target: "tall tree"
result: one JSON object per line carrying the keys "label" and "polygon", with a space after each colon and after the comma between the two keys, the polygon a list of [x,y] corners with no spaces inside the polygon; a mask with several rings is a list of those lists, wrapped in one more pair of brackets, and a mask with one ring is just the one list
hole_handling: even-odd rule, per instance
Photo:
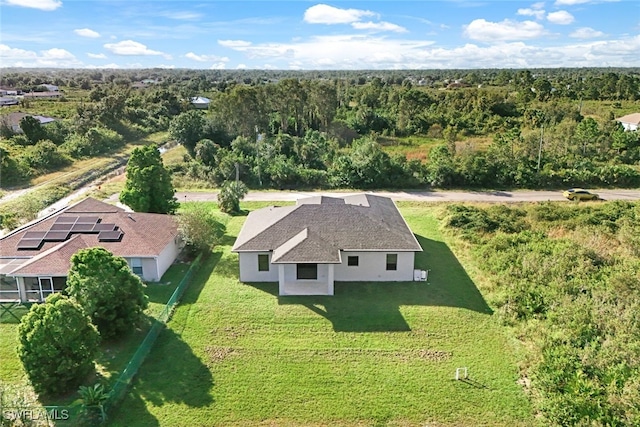
{"label": "tall tree", "polygon": [[124,189],[120,195],[120,201],[130,207],[137,212],[166,213],[173,214],[179,205],[174,195],[175,190],[171,181],[171,176],[164,166],[156,144],[135,148],[127,164],[126,173],[127,178]]}
{"label": "tall tree", "polygon": [[194,156],[195,147],[198,141],[203,138],[205,121],[200,111],[192,110],[180,114],[172,120],[169,129],[171,136],[186,148],[190,155]]}
{"label": "tall tree", "polygon": [[20,121],[20,128],[24,133],[31,143],[34,144],[43,139],[47,138],[46,130],[42,126],[39,120],[32,116],[24,116]]}
{"label": "tall tree", "polygon": [[96,247],[78,251],[71,258],[71,265],[67,281],[67,293],[80,304],[96,326],[102,337],[108,339],[131,331],[141,317],[143,310],[148,306],[141,279],[133,273],[124,258],[115,256],[104,248]]}
{"label": "tall tree", "polygon": [[21,320],[18,330],[18,354],[26,373],[37,393],[51,394],[67,392],[76,387],[93,369],[93,358],[98,348],[100,337],[95,327],[79,305],[68,297],[58,293],[49,296],[44,304],[35,304]]}

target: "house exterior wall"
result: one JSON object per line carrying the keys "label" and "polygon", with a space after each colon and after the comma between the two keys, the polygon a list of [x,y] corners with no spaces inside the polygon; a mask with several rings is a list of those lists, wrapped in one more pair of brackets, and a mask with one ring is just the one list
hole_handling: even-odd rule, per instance
{"label": "house exterior wall", "polygon": [[271,260],[271,254],[268,252],[240,252],[239,255],[240,279],[241,282],[278,282],[278,266],[270,263],[269,266],[269,271],[258,271],[258,254],[268,254]]}
{"label": "house exterior wall", "polygon": [[[415,252],[388,252],[397,254],[397,271],[386,271],[386,258],[387,252],[354,252],[342,251],[342,264],[335,264],[334,273],[334,281],[413,281]],[[258,252],[239,252],[240,282],[279,282],[278,265],[270,264],[269,272],[258,272]],[[296,264],[286,264],[284,271],[284,281],[288,283],[296,282]],[[326,265],[318,264],[318,281],[327,282],[328,269]],[[348,256],[359,256],[359,266],[347,266]],[[265,254],[269,252],[259,252]]]}
{"label": "house exterior wall", "polygon": [[180,242],[179,238],[176,238],[167,245],[159,255],[157,259],[157,273],[156,271],[157,278],[152,281],[159,281],[170,266],[171,266],[178,256],[180,251]]}
{"label": "house exterior wall", "polygon": [[[356,252],[342,251],[342,264],[335,264],[335,281],[412,281],[413,277],[415,252]],[[397,254],[397,269],[394,271],[386,271],[386,257],[387,253],[393,253]],[[359,266],[347,266],[348,256],[358,256],[359,262]]]}
{"label": "house exterior wall", "polygon": [[125,258],[129,266],[132,267],[132,259],[136,258],[141,261],[142,271],[141,278],[146,281],[153,282],[161,281],[160,280],[162,276],[176,259],[180,250],[179,245],[177,241],[172,241],[162,251],[158,257],[127,257]]}

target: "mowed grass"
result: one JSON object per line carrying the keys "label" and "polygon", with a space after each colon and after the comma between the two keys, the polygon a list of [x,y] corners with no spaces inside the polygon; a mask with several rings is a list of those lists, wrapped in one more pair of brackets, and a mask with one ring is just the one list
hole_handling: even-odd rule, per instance
{"label": "mowed grass", "polygon": [[[238,283],[238,259],[229,250],[245,218],[241,216],[230,219],[224,243],[205,261],[166,330],[161,335],[121,407],[109,417],[110,426],[244,426],[248,425],[313,426],[417,425],[496,426],[532,425],[533,418],[527,397],[516,381],[520,348],[509,337],[442,238],[433,206],[406,203],[401,210],[426,251],[417,257],[417,265],[430,270],[428,283],[337,283],[334,297],[278,297],[276,283],[248,284]],[[458,382],[453,379],[457,367],[469,367],[470,382]]]}
{"label": "mowed grass", "polygon": [[[145,317],[138,327],[129,334],[118,341],[103,342],[96,358],[96,374],[86,380],[86,385],[91,385],[97,381],[112,383],[121,373],[144,338],[150,327],[153,318],[158,316],[190,266],[183,263],[176,263],[169,268],[160,282],[147,284],[144,291],[148,297],[149,305],[145,313]],[[29,311],[23,306],[11,310],[15,317],[7,313],[3,313],[0,317],[0,386],[22,388],[27,395],[31,393],[26,374],[16,352],[17,345],[18,319]],[[63,396],[52,396],[39,403],[50,405],[67,405],[73,402],[77,397],[74,392]]]}

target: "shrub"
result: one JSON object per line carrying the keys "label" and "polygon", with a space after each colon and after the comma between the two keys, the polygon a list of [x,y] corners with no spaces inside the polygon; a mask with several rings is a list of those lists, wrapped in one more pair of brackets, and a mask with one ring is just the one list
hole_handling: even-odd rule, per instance
{"label": "shrub", "polygon": [[103,338],[108,339],[118,336],[130,331],[140,319],[144,310],[147,306],[147,299],[144,293],[142,280],[132,272],[124,258],[115,256],[104,248],[96,247],[80,250],[71,257],[71,267],[68,275],[66,292],[81,306],[90,317]]}
{"label": "shrub", "polygon": [[205,251],[210,251],[219,243],[224,234],[226,229],[224,220],[218,216],[210,209],[204,205],[199,203],[179,213],[178,217],[179,227],[182,238],[186,245],[192,252]]}
{"label": "shrub", "polygon": [[33,305],[29,312],[22,318],[18,330],[18,355],[34,388],[38,393],[53,394],[66,392],[77,386],[93,369],[93,358],[98,348],[99,338],[98,332],[82,309],[76,302],[61,294],[55,294],[48,297],[45,303]]}
{"label": "shrub", "polygon": [[221,211],[231,214],[238,213],[240,212],[240,200],[247,194],[248,190],[245,184],[240,181],[236,182],[231,181],[224,183],[218,195],[218,201]]}

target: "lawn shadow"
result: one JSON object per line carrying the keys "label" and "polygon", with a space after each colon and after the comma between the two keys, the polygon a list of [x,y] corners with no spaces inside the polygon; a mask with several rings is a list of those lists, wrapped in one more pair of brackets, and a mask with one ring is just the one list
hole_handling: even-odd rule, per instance
{"label": "lawn shadow", "polygon": [[[428,279],[425,289],[417,295],[421,305],[433,305],[463,308],[485,314],[493,314],[493,312],[476,286],[447,244],[443,242],[429,239],[422,236],[415,235],[424,251],[416,254],[415,263],[415,268],[429,271]],[[425,282],[413,282],[419,284],[425,284]]]}
{"label": "lawn shadow", "polygon": [[148,409],[152,406],[158,407],[168,404],[184,405],[195,408],[200,408],[208,406],[214,403],[211,393],[214,383],[210,369],[192,350],[174,330],[167,328],[162,331],[149,355],[136,375],[132,386],[125,399],[110,416],[108,424],[114,426],[126,426],[131,425],[156,426],[160,425],[159,421]]}
{"label": "lawn shadow", "polygon": [[181,302],[181,305],[188,304],[192,304],[196,302],[201,292],[208,280],[214,269],[220,261],[222,256],[222,252],[213,252],[203,256],[198,267],[196,267],[191,278],[192,282],[186,290]]}
{"label": "lawn shadow", "polygon": [[203,407],[214,403],[210,392],[214,384],[211,372],[207,365],[201,360],[173,329],[167,328],[162,331],[155,344],[153,349],[139,371],[135,383],[135,391],[144,399],[156,406],[160,406],[168,402],[182,404],[192,407]]}
{"label": "lawn shadow", "polygon": [[453,307],[465,309],[488,315],[493,313],[475,285],[455,256],[445,243],[428,239],[422,236],[416,236],[423,249],[422,253],[416,253],[415,264],[416,269],[429,270],[428,281],[424,282],[336,282],[334,296],[278,296],[278,285],[274,283],[253,283],[249,285],[276,296],[280,305],[295,304],[301,305],[331,321],[334,330],[342,332],[370,332],[409,331],[410,327],[400,312],[400,307],[413,305]]}

